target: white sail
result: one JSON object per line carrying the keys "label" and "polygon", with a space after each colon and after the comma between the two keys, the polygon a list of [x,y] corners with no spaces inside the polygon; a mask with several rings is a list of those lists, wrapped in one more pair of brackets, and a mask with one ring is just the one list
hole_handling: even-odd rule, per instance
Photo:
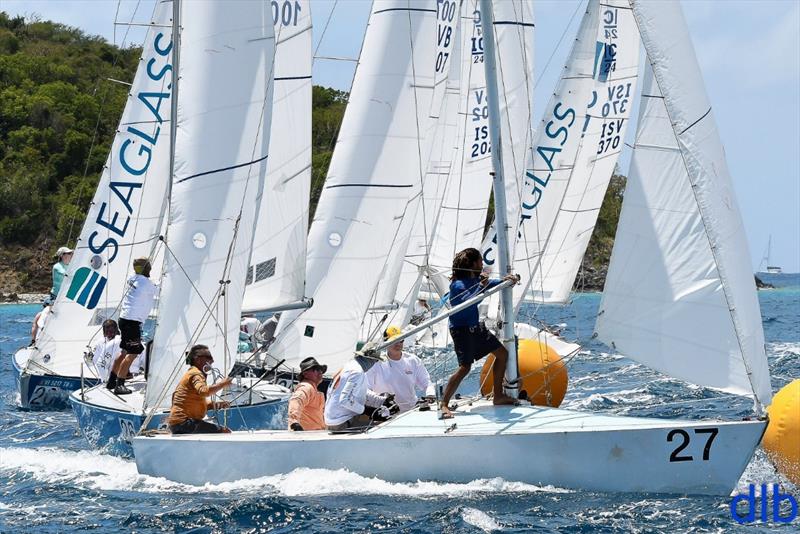
{"label": "white sail", "polygon": [[375,293],[374,307],[400,306],[410,295],[411,286],[399,288],[400,275],[407,266],[404,261],[417,227],[426,225],[426,219],[431,220],[439,203],[449,171],[449,161],[452,150],[452,139],[447,139],[448,123],[456,120],[448,115],[444,98],[459,86],[452,84],[451,75],[458,72],[458,30],[459,22],[458,3],[454,1],[437,2],[436,33],[436,62],[428,67],[433,67],[433,94],[431,98],[429,115],[423,124],[427,125],[427,130],[420,132],[420,145],[424,167],[420,170],[397,233],[393,238],[392,246],[381,278]]}
{"label": "white sail", "polygon": [[306,249],[311,171],[312,44],[310,0],[295,0],[279,11],[273,11],[276,39],[274,97],[272,119],[272,131],[276,133],[270,137],[268,172],[263,196],[258,200],[261,204],[242,310],[251,312],[300,301],[304,297]]}
{"label": "white sail", "polygon": [[152,18],[152,24],[145,37],[142,55],[111,149],[75,248],[75,252],[49,318],[28,363],[29,369],[59,376],[80,376],[84,352],[102,337],[101,324],[107,318],[117,318],[126,280],[132,272],[132,259],[152,254],[160,232],[168,187],[170,111],[171,96],[169,87],[172,81],[171,2],[156,4]]}
{"label": "white sail", "polygon": [[525,188],[515,260],[515,271],[522,276],[523,282],[515,291],[517,306],[525,296],[537,302],[566,302],[596,222],[605,193],[622,149],[635,94],[639,62],[639,42],[638,31],[627,1],[615,0],[601,2],[592,0],[588,5],[566,66],[539,128],[533,154],[533,168],[526,171]]}
{"label": "white sail", "polygon": [[483,238],[489,199],[491,192],[491,158],[488,134],[488,110],[485,79],[482,23],[478,0],[469,0],[462,3],[460,71],[461,92],[459,98],[457,136],[455,144],[456,152],[447,186],[433,233],[434,238],[430,248],[428,264],[437,287],[445,287],[455,253],[467,247],[479,247]]}
{"label": "white sail", "polygon": [[151,353],[145,404],[146,410],[169,407],[174,386],[185,367],[184,354],[192,344],[201,343],[209,346],[219,367],[228,368],[236,352],[241,304],[258,206],[252,199],[260,196],[266,173],[272,94],[272,83],[275,42],[271,7],[269,2],[240,1],[205,2],[202,10],[184,10],[180,43],[180,84],[178,90],[178,117],[174,169],[164,269],[156,331]]}
{"label": "white sail", "polygon": [[420,133],[426,131],[433,91],[436,54],[437,2],[432,0],[388,0],[374,3],[346,111],[325,184],[308,237],[307,295],[314,299],[314,306],[306,311],[283,313],[270,352],[295,367],[310,353],[334,370],[352,356],[361,323],[380,276],[407,203],[425,165],[420,147]]}
{"label": "white sail", "polygon": [[413,228],[401,266],[394,299],[399,307],[389,323],[405,327],[411,320],[413,313],[413,307],[423,281],[429,272],[429,254],[436,235],[437,222],[457,151],[454,145],[458,131],[458,114],[460,93],[459,82],[460,63],[458,46],[454,50],[451,77],[447,82],[447,89],[433,144],[433,151],[429,160],[423,189]]}
{"label": "white sail", "polygon": [[[532,2],[528,0],[500,1],[494,5],[494,23],[496,39],[501,135],[503,141],[502,162],[507,203],[508,237],[511,257],[513,261],[523,192],[523,179],[529,155],[528,150],[532,143],[532,132],[534,45],[534,24]],[[496,230],[494,222],[485,239],[482,249],[485,266],[497,276],[497,243]]]}
{"label": "white sail", "polygon": [[634,154],[596,329],[600,339],[630,357],[669,375],[698,384],[746,395],[754,395],[757,403],[768,405],[772,396],[760,314],[745,234],[720,139],[682,12],[677,2],[631,2],[652,70],[647,71]]}

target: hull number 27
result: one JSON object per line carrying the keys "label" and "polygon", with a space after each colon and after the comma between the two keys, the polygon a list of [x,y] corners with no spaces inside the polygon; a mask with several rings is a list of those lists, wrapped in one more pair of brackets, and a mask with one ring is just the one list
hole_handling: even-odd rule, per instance
{"label": "hull number 27", "polygon": [[[689,446],[691,439],[690,433],[682,429],[673,429],[668,433],[666,438],[668,442],[676,442],[677,446],[672,452],[669,457],[669,462],[676,462],[693,461],[695,458],[691,455],[682,454],[685,449]],[[711,448],[714,440],[718,433],[718,428],[698,428],[694,429],[695,438],[698,438],[702,436],[706,437],[705,443],[702,454],[702,461],[709,461]]]}

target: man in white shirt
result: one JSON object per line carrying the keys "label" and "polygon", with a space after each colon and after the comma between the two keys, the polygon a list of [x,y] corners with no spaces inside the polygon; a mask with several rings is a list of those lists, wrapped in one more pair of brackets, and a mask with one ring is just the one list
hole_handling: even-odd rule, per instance
{"label": "man in white shirt", "polygon": [[344,365],[342,369],[335,375],[329,386],[324,412],[325,423],[329,430],[338,430],[359,429],[368,426],[373,419],[367,414],[375,413],[382,418],[388,418],[390,414],[389,406],[395,406],[390,395],[380,395],[370,388],[366,373],[381,357],[377,354],[367,351],[362,351]]}
{"label": "man in white shirt", "polygon": [[[403,339],[387,347],[387,360],[375,364],[367,373],[367,377],[371,386],[374,391],[386,392],[394,395],[394,401],[399,407],[401,413],[412,409],[416,404],[418,399],[416,390],[422,391],[428,396],[434,396],[434,389],[428,372],[421,360],[415,355],[403,352]],[[402,334],[401,328],[391,325],[384,333],[384,340],[390,340]]]}
{"label": "man in white shirt", "polygon": [[133,361],[144,352],[144,346],[142,342],[142,325],[147,318],[153,306],[159,288],[150,280],[151,264],[147,258],[138,258],[133,261],[135,274],[128,279],[126,289],[121,306],[119,325],[121,333],[121,352],[114,362],[106,387],[117,395],[131,394],[131,390],[125,387],[124,382]]}
{"label": "man in white shirt", "polygon": [[92,361],[96,369],[101,380],[107,381],[112,369],[113,363],[120,352],[120,341],[119,330],[116,321],[109,319],[104,321],[102,326],[104,338],[94,346]]}

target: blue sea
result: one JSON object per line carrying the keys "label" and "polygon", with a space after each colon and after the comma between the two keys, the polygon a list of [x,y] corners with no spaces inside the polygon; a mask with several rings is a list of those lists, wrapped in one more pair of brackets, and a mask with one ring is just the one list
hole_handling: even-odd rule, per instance
{"label": "blue sea", "polygon": [[[716,532],[740,529],[745,532],[798,531],[800,517],[790,525],[766,522],[740,526],[729,515],[730,497],[682,497],[599,493],[535,486],[502,479],[478,480],[465,484],[425,482],[397,484],[340,471],[300,470],[285,475],[197,488],[137,474],[134,461],[91,450],[77,430],[72,412],[29,412],[18,409],[11,360],[13,352],[28,341],[31,320],[37,305],[2,305],[0,309],[0,532],[200,532],[403,532]],[[538,308],[535,315],[551,324],[565,324],[564,338],[580,341],[585,350],[569,362],[570,388],[562,407],[641,416],[738,419],[751,414],[752,402],[670,379],[618,355],[590,338],[600,297],[596,294],[576,294],[570,305]],[[759,293],[774,391],[800,376],[800,275],[765,275],[761,278],[777,287]],[[746,493],[748,484],[779,483],[785,491],[800,499],[800,490],[776,472],[759,449],[733,493]],[[477,378],[472,375],[461,389],[468,393],[477,391]],[[379,462],[413,462],[413,458],[375,458]],[[207,462],[225,462],[225,458],[208,457]],[[447,372],[436,366],[434,374],[442,376]],[[441,360],[428,353],[427,361]]]}

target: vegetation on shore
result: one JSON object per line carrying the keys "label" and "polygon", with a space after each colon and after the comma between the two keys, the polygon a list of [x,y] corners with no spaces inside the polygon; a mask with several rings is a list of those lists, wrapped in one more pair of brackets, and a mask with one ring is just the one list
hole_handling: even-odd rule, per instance
{"label": "vegetation on shore", "polygon": [[[98,37],[58,23],[12,17],[0,11],[0,293],[46,292],[50,285],[50,268],[55,250],[62,245],[74,245],[107,157],[128,93],[128,87],[115,81],[131,82],[142,51],[138,47],[119,48]],[[318,202],[346,104],[348,93],[315,85],[313,89],[311,213]],[[609,258],[624,187],[624,177],[614,176],[584,263],[586,272],[602,272]],[[597,281],[586,278],[584,288],[596,288]]]}

